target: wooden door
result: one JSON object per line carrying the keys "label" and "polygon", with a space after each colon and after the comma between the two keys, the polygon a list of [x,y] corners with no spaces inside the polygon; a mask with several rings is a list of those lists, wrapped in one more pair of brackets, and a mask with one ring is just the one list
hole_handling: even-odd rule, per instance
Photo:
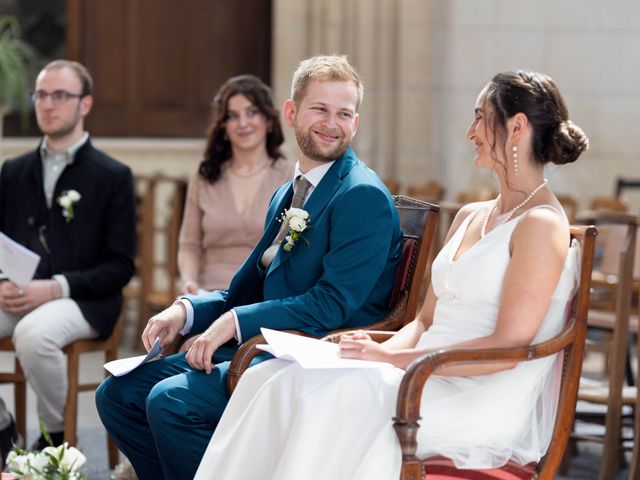
{"label": "wooden door", "polygon": [[223,82],[232,75],[252,72],[270,84],[271,44],[271,0],[67,0],[67,41],[69,58],[77,59],[86,65],[95,79],[95,107],[88,120],[88,129],[93,135],[112,136],[203,136],[206,130],[212,97]]}

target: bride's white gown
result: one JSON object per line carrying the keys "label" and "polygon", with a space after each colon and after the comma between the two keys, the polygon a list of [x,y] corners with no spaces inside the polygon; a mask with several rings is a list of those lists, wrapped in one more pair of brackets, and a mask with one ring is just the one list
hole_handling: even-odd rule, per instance
{"label": "bride's white gown", "polygon": [[[398,479],[402,452],[392,426],[398,387],[405,371],[397,369],[304,370],[297,364],[282,360],[269,360],[249,369],[243,376],[212,438],[196,475],[196,479],[237,480],[304,480],[308,479],[347,480]],[[452,459],[459,467],[486,468],[501,466],[510,459],[523,463],[537,460],[544,454],[551,437],[555,413],[560,362],[551,357],[519,364],[516,368],[489,375],[469,377],[431,377],[424,390],[421,411],[422,420],[418,435],[418,453],[421,458],[440,454]],[[438,298],[432,327],[420,337],[419,347],[443,346],[490,334],[494,329],[500,301],[502,281],[509,261],[509,241],[520,216],[493,230],[454,261],[454,257],[473,214],[469,215],[435,260],[432,270],[433,287]],[[571,247],[545,319],[534,341],[539,342],[557,333],[562,326],[568,301],[576,283],[578,272],[578,247]]]}

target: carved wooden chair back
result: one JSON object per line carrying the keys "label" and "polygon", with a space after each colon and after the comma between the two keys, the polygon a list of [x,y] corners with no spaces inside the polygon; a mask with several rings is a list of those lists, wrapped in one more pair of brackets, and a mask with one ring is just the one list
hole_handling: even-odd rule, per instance
{"label": "carved wooden chair back", "polygon": [[[596,227],[571,227],[571,236],[581,244],[581,268],[578,286],[565,327],[559,334],[544,342],[526,347],[485,350],[444,350],[426,355],[409,366],[400,386],[394,425],[403,452],[402,480],[420,480],[429,479],[429,474],[442,475],[438,478],[462,479],[475,478],[491,479],[522,478],[548,480],[553,479],[566,447],[573,422],[585,341],[595,240],[597,232]],[[420,460],[416,456],[417,443],[416,438],[419,426],[422,392],[429,377],[439,368],[446,365],[475,362],[479,363],[513,361],[529,361],[561,352],[563,356],[562,372],[556,421],[552,440],[547,453],[538,464],[522,466],[509,462],[504,468],[478,471],[457,470],[451,461],[441,458]]]}
{"label": "carved wooden chair back", "polygon": [[[598,305],[591,304],[588,317],[588,327],[602,330],[610,335],[600,335],[601,340],[588,340],[588,347],[606,352],[608,357],[605,381],[593,381],[584,376],[581,381],[578,399],[589,404],[606,405],[606,415],[594,414],[592,408],[576,410],[576,418],[584,422],[593,422],[605,425],[605,435],[601,436],[574,431],[571,439],[603,442],[603,452],[600,467],[600,478],[613,478],[620,458],[622,417],[623,405],[634,407],[637,400],[636,389],[625,386],[625,377],[630,369],[629,336],[634,272],[634,260],[637,250],[638,220],[635,216],[614,211],[595,210],[579,214],[577,219],[580,223],[593,224],[606,233],[603,258],[600,267],[605,271],[593,271],[592,283],[595,291],[604,290],[604,294],[610,294],[613,304],[600,300]],[[633,383],[632,377],[629,383]]]}
{"label": "carved wooden chair back", "polygon": [[144,205],[145,210],[142,216],[144,224],[142,237],[139,247],[142,260],[141,274],[142,286],[142,301],[139,320],[137,338],[141,336],[148,320],[153,314],[169,306],[175,299],[179,292],[178,287],[179,274],[177,264],[178,239],[186,197],[187,183],[184,179],[164,176],[159,174],[152,177],[150,186],[151,192]]}

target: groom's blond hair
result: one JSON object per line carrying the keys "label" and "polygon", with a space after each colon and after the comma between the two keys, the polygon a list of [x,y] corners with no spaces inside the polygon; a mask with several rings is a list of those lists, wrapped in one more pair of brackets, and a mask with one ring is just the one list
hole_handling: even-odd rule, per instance
{"label": "groom's blond hair", "polygon": [[301,61],[294,73],[291,88],[291,97],[296,103],[302,98],[309,83],[314,80],[327,81],[353,81],[358,91],[358,101],[356,107],[357,110],[362,101],[364,88],[359,75],[355,69],[348,61],[346,55],[318,55]]}

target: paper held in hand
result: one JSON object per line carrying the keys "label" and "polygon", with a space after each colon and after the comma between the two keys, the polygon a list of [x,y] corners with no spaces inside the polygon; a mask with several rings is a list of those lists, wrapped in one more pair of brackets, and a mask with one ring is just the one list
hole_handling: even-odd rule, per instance
{"label": "paper held in hand", "polygon": [[113,375],[116,376],[122,376],[132,371],[143,364],[154,360],[160,357],[164,350],[160,345],[160,338],[157,338],[154,343],[151,350],[145,355],[115,360],[106,363],[102,366]]}
{"label": "paper held in hand", "polygon": [[261,328],[261,332],[268,344],[260,344],[255,347],[279,358],[297,362],[304,368],[310,369],[333,368],[390,368],[394,366],[389,363],[341,358],[339,354],[339,346],[334,343],[265,328]]}
{"label": "paper held in hand", "polygon": [[12,282],[21,287],[26,287],[32,279],[40,260],[40,256],[22,245],[16,242],[1,232],[0,233],[0,268],[3,274]]}

